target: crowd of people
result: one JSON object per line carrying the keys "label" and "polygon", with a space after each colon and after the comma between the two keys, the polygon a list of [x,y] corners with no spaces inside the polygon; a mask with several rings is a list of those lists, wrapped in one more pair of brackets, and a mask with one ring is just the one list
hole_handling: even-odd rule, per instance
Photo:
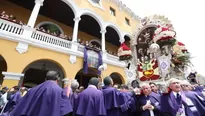
{"label": "crowd of people", "polygon": [[6,14],[5,10],[4,12],[3,10],[1,14],[0,13],[0,18],[13,22],[21,25],[25,25],[24,24],[21,20],[17,20],[17,18],[15,16]]}
{"label": "crowd of people", "polygon": [[90,79],[87,88],[79,87],[79,83],[76,81],[72,81],[66,88],[62,88],[58,85],[59,77],[59,73],[55,71],[49,71],[46,76],[46,81],[39,85],[35,87],[28,89],[24,87],[20,87],[16,86],[10,89],[6,87],[3,87],[0,93],[1,97],[0,104],[1,112],[1,116],[205,116],[205,95],[204,86],[196,84],[191,85],[187,80],[182,81],[175,78],[170,79],[168,83],[167,89],[163,90],[159,90],[156,84],[152,82],[150,83],[143,83],[135,88],[124,85],[118,86],[113,84],[112,77],[108,76],[103,79],[103,86],[100,82],[98,77],[94,77]]}
{"label": "crowd of people", "polygon": [[[45,28],[41,26],[41,27],[35,29],[37,30],[53,36],[54,36],[70,41],[72,41],[72,37],[70,36],[65,35],[67,34],[61,34],[63,33],[59,34],[55,33],[57,32],[52,32],[48,29],[45,29]],[[22,25],[27,25],[22,22],[23,21],[17,20],[17,18],[15,16],[6,14],[5,10],[4,12],[3,10],[1,14],[0,13],[0,18],[16,23]],[[84,46],[88,46],[97,50],[101,50],[101,47],[95,45],[89,44],[89,41],[85,41],[81,39],[77,39],[79,40],[77,42],[82,45]],[[117,52],[110,51],[108,50],[107,52],[112,55],[117,56]]]}

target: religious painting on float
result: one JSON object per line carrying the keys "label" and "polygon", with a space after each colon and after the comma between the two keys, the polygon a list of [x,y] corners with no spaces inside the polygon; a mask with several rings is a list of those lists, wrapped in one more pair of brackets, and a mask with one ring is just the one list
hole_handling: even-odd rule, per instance
{"label": "religious painting on float", "polygon": [[138,81],[148,81],[155,80],[158,82],[164,82],[172,77],[180,78],[183,79],[184,72],[185,68],[191,64],[190,59],[190,55],[188,51],[183,43],[177,41],[176,36],[176,32],[175,32],[170,20],[167,18],[163,16],[153,15],[154,16],[146,17],[141,20],[141,21],[137,27],[136,31],[133,38],[131,42],[131,46],[133,55],[133,59],[136,60],[132,63],[137,67],[136,74],[137,72],[136,78],[137,76]]}
{"label": "religious painting on float", "polygon": [[143,58],[142,56],[142,58],[143,60],[138,62],[138,69],[139,77],[140,81],[145,81],[156,80],[160,78],[158,65],[157,60],[153,58],[154,59],[148,59],[148,57],[145,57],[145,61]]}
{"label": "religious painting on float", "polygon": [[157,57],[159,63],[160,69],[160,71],[161,77],[167,79],[169,76],[170,78],[171,69],[172,61],[171,63],[172,55],[172,48],[176,41],[175,36],[176,36],[176,32],[173,29],[172,25],[171,24],[167,24],[165,25],[158,25],[156,30],[155,31],[153,38],[153,42],[155,42],[151,45],[159,45],[160,47],[160,53]]}
{"label": "religious painting on float", "polygon": [[136,38],[137,44],[135,47],[136,51],[134,54],[136,54],[135,58],[137,58],[137,66],[138,76],[140,81],[147,81],[156,80],[160,79],[158,63],[154,53],[151,53],[149,48],[152,43],[152,39],[154,32],[156,29],[156,27],[146,27],[148,28],[144,28],[144,30],[141,30],[140,34],[139,32]]}
{"label": "religious painting on float", "polygon": [[170,69],[171,59],[172,55],[168,53],[170,48],[174,45],[175,41],[174,37],[175,37],[176,33],[172,30],[172,26],[167,18],[163,16],[153,15],[155,16],[147,17],[143,18],[137,28],[137,30],[135,33],[134,38],[132,42],[132,46],[134,49],[134,59],[135,57],[137,63],[137,67],[138,77],[140,81],[145,81],[156,80],[156,81],[160,80],[168,74]]}

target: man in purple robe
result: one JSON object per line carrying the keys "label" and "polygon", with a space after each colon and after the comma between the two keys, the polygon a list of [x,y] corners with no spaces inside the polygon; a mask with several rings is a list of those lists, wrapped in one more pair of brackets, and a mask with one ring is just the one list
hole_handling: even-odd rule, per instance
{"label": "man in purple robe", "polygon": [[181,86],[183,91],[184,91],[185,96],[190,99],[193,104],[194,105],[195,105],[201,116],[205,116],[205,99],[197,94],[196,92],[190,90],[192,90],[192,85],[187,81],[185,80],[181,82]]}
{"label": "man in purple robe", "polygon": [[140,106],[141,112],[141,116],[160,116],[160,104],[161,106],[160,99],[160,95],[151,91],[151,88],[149,84],[145,83],[141,85],[142,92],[143,94],[138,98],[139,100],[138,99]]}
{"label": "man in purple robe", "polygon": [[204,87],[202,86],[197,85],[199,84],[195,84],[195,88],[194,86],[193,91],[195,92],[201,97],[205,99],[205,94]]}
{"label": "man in purple robe", "polygon": [[125,93],[128,97],[127,101],[126,101],[124,104],[120,105],[122,113],[122,116],[134,116],[139,115],[141,116],[140,108],[138,99],[139,97],[139,91],[141,91],[137,88],[133,89],[133,90],[136,94],[136,95],[128,93],[129,92],[125,92]]}
{"label": "man in purple robe", "polygon": [[156,83],[152,82],[149,83],[149,84],[151,88],[152,92],[156,93],[161,95],[161,94],[158,87]]}
{"label": "man in purple robe", "polygon": [[4,112],[10,112],[15,106],[19,101],[21,99],[21,95],[20,88],[19,86],[13,86],[15,87],[11,88],[12,89],[8,92],[7,97],[8,102],[5,107],[3,111]]}
{"label": "man in purple robe", "polygon": [[59,87],[57,83],[60,78],[59,77],[59,73],[55,71],[49,71],[46,75],[46,81],[43,83],[29,90],[27,94],[22,98],[11,113],[10,116],[69,116],[69,112],[70,114],[72,111],[72,107],[69,100],[68,96],[66,96],[66,93],[64,93],[62,88]]}
{"label": "man in purple robe", "polygon": [[169,87],[171,91],[167,94],[162,95],[161,100],[161,111],[163,115],[164,116],[186,116],[200,116],[200,115],[197,110],[197,109],[193,103],[187,102],[191,100],[187,99],[183,92],[181,90],[180,81],[177,79],[173,78],[169,80]]}
{"label": "man in purple robe", "polygon": [[77,98],[78,96],[77,90],[79,86],[79,82],[78,84],[77,80],[75,80],[71,82],[71,91],[69,95],[69,98],[72,106],[73,108],[76,106],[74,106]]}
{"label": "man in purple robe", "polygon": [[74,116],[106,116],[106,112],[104,104],[104,99],[102,91],[101,91],[97,89],[99,81],[99,79],[95,77],[94,77],[89,80],[89,86],[78,95],[78,96],[74,110],[75,112]]}
{"label": "man in purple robe", "polygon": [[[125,112],[124,113],[121,111],[125,111],[128,109],[125,107],[121,107],[121,105],[122,105],[129,101],[128,97],[123,93],[112,87],[113,83],[113,81],[111,77],[109,76],[104,78],[104,83],[105,87],[104,85],[102,92],[103,90],[103,93],[105,101],[105,107],[107,112],[107,116],[125,116],[128,114],[124,114]],[[131,96],[135,95],[133,94],[133,92]],[[131,97],[130,98],[131,100]]]}

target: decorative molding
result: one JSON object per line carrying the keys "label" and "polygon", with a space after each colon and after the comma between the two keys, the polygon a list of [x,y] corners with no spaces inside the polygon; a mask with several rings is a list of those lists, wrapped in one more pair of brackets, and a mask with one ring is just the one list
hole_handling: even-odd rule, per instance
{"label": "decorative molding", "polygon": [[100,27],[100,30],[103,30],[104,21],[102,17],[97,14],[93,11],[89,9],[82,9],[77,13],[76,17],[81,17],[82,15],[86,15],[90,16],[96,20]]}
{"label": "decorative molding", "polygon": [[102,0],[99,0],[99,5],[98,3],[94,3],[93,0],[87,0],[91,3],[90,4],[101,9],[101,10],[105,10],[104,9],[102,5]]}
{"label": "decorative molding", "polygon": [[19,42],[16,48],[16,49],[18,52],[18,53],[22,54],[27,52],[28,50],[28,44],[20,42]]}
{"label": "decorative molding", "polygon": [[72,20],[75,22],[78,22],[82,19],[80,17],[76,17]]}
{"label": "decorative molding", "polygon": [[111,60],[107,59],[103,59],[103,62],[108,64],[120,67],[124,67],[122,68],[126,67],[126,64],[123,62],[118,61],[118,62]]}
{"label": "decorative molding", "polygon": [[62,1],[70,7],[74,13],[74,16],[76,16],[76,14],[79,10],[79,8],[76,4],[74,0],[60,0]]}
{"label": "decorative molding", "polygon": [[120,43],[124,43],[125,41],[124,37],[123,39],[122,37],[119,41]]}
{"label": "decorative molding", "polygon": [[93,39],[89,41],[89,44],[93,43],[91,42],[95,42],[98,43],[101,47],[101,42],[100,41],[96,39]]}
{"label": "decorative molding", "polygon": [[119,37],[119,39],[122,34],[122,32],[118,26],[111,22],[105,22],[103,26],[103,27],[105,31],[107,27],[110,27],[114,29],[117,33]]}
{"label": "decorative molding", "polygon": [[40,4],[40,6],[44,6],[43,5],[44,0],[35,0],[35,4]]}
{"label": "decorative molding", "polygon": [[105,34],[107,32],[106,29],[105,30],[101,30],[100,32],[101,34]]}
{"label": "decorative molding", "polygon": [[72,55],[70,55],[70,59],[69,60],[72,64],[76,63],[77,60],[76,56]]}
{"label": "decorative molding", "polygon": [[2,73],[5,77],[4,76],[4,80],[20,80],[21,78],[22,76],[23,78],[24,74],[18,73],[6,72],[2,72]]}

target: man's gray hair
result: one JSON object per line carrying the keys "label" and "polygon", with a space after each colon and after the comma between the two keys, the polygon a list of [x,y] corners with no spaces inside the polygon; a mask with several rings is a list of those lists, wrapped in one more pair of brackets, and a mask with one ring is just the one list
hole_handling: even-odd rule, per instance
{"label": "man's gray hair", "polygon": [[140,86],[141,88],[145,86],[150,86],[149,83],[144,83],[140,84]]}
{"label": "man's gray hair", "polygon": [[176,82],[180,83],[181,81],[180,80],[175,78],[172,78],[168,80],[168,86],[170,86],[170,84]]}
{"label": "man's gray hair", "polygon": [[78,89],[79,85],[78,81],[77,80],[73,80],[71,83],[71,87],[73,91],[74,90]]}

